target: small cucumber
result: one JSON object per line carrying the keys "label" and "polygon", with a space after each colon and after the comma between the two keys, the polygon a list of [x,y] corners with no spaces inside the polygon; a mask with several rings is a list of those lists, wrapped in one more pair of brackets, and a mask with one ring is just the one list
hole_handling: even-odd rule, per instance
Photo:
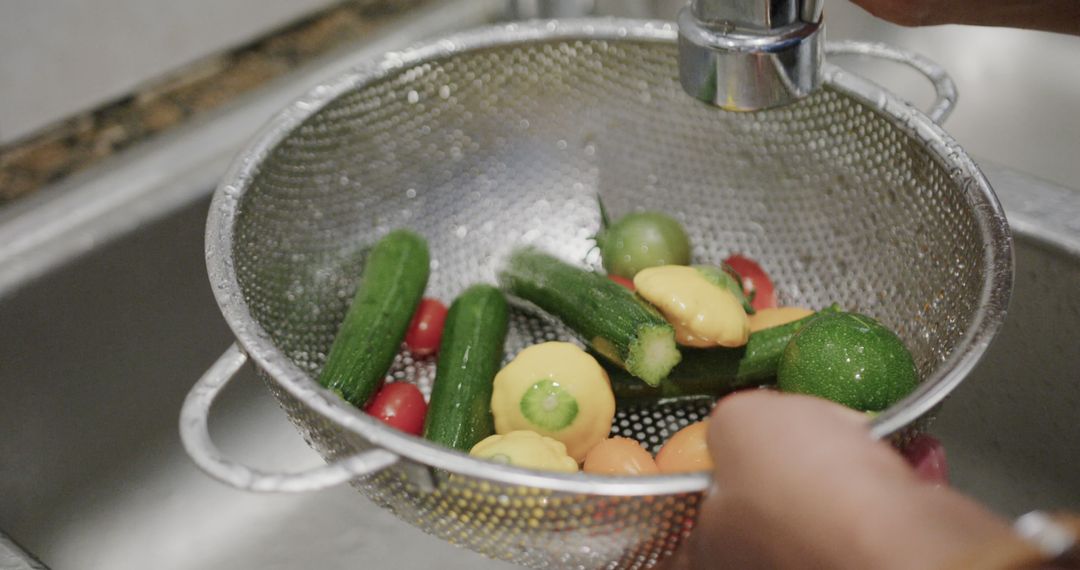
{"label": "small cucumber", "polygon": [[426,439],[467,453],[478,442],[494,433],[494,422],[490,407],[494,379],[503,357],[503,346],[508,326],[508,307],[503,293],[491,285],[474,285],[458,296],[451,306],[445,322],[434,382],[423,433]]}
{"label": "small cucumber", "polygon": [[413,314],[419,303],[428,279],[430,259],[426,242],[421,236],[406,230],[395,230],[379,240],[368,254],[356,293],[332,345],[318,380],[321,385],[335,392],[357,407],[364,407],[380,386],[400,347]]}
{"label": "small cucumber", "polygon": [[559,319],[573,330],[599,354],[621,365],[631,374],[655,387],[681,359],[673,329],[658,312],[625,288],[603,275],[574,266],[531,248],[515,251],[499,277],[500,284],[510,294],[530,302]]}
{"label": "small cucumber", "polygon": [[682,349],[683,359],[657,387],[644,385],[616,367],[606,364],[616,398],[624,401],[706,395],[717,396],[741,388],[769,383],[775,378],[785,349],[796,332],[820,315],[839,312],[839,307],[834,304],[813,315],[786,324],[752,333],[747,344],[738,348]]}

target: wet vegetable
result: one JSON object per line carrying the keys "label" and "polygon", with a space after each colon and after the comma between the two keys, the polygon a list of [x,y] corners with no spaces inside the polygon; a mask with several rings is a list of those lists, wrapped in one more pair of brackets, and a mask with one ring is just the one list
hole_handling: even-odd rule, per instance
{"label": "wet vegetable", "polygon": [[706,443],[707,421],[702,421],[690,425],[677,432],[665,443],[656,456],[656,465],[662,473],[678,473],[711,470],[713,466]]}
{"label": "wet vegetable", "polygon": [[757,262],[750,258],[740,255],[733,255],[723,261],[741,277],[744,290],[752,299],[751,304],[755,310],[775,307],[777,303],[773,282]]}
{"label": "wet vegetable", "polygon": [[421,299],[429,275],[429,254],[426,242],[422,237],[408,230],[395,230],[377,242],[368,254],[356,293],[332,345],[318,380],[321,385],[335,392],[357,407],[365,407],[379,388],[403,341],[410,321]]}
{"label": "wet vegetable", "polygon": [[626,215],[604,229],[595,237],[601,252],[604,267],[608,273],[631,279],[642,269],[665,265],[689,265],[691,249],[689,239],[681,224],[673,218],[660,212],[637,212]]}
{"label": "wet vegetable", "polygon": [[815,314],[813,310],[807,309],[800,307],[774,307],[761,309],[749,317],[749,324],[751,333],[779,326],[802,319],[806,317]]}
{"label": "wet vegetable", "polygon": [[494,433],[494,421],[490,409],[493,381],[503,358],[503,347],[508,325],[508,306],[501,291],[491,285],[479,284],[468,288],[454,300],[447,317],[431,395],[430,408],[424,429],[424,438],[466,452],[480,440]]}
{"label": "wet vegetable", "polygon": [[941,485],[947,485],[949,481],[948,466],[945,448],[939,440],[928,434],[917,434],[904,448],[902,453],[906,460],[911,464],[919,478],[928,482]]}
{"label": "wet vegetable", "polygon": [[816,318],[796,333],[785,349],[777,373],[778,384],[781,390],[812,395],[832,400],[860,411],[881,411],[910,393],[918,384],[918,375],[912,356],[896,334],[870,317],[861,314],[840,312]]}
{"label": "wet vegetable", "polygon": [[602,441],[593,447],[586,456],[583,467],[583,472],[601,475],[616,476],[641,475],[655,475],[660,473],[652,456],[635,440],[623,437],[615,437]]}
{"label": "wet vegetable", "polygon": [[515,251],[499,276],[499,283],[509,294],[528,301],[561,320],[597,352],[650,385],[657,385],[680,360],[673,328],[659,313],[624,288],[603,275],[566,263],[550,255],[530,248]]}
{"label": "wet vegetable", "polygon": [[534,469],[572,473],[578,471],[578,463],[567,454],[566,446],[558,441],[531,431],[513,431],[505,434],[489,436],[475,445],[469,452],[471,456],[489,460],[494,462]]}
{"label": "wet vegetable", "polygon": [[530,430],[555,439],[566,445],[569,455],[578,461],[583,460],[587,452],[610,433],[615,410],[615,402],[606,372],[595,359],[573,344],[562,342],[546,342],[531,346],[522,351],[496,375],[491,403],[497,433],[504,434],[519,430]]}
{"label": "wet vegetable", "polygon": [[416,356],[425,356],[433,354],[438,351],[447,314],[447,308],[439,300],[425,297],[421,301],[411,321],[405,337],[405,342],[410,351]]}
{"label": "wet vegetable", "polygon": [[371,402],[365,409],[367,413],[379,419],[388,425],[407,433],[414,435],[420,435],[423,429],[428,407],[420,390],[414,385],[404,382],[395,382],[383,386],[375,395]]}
{"label": "wet vegetable", "polygon": [[728,288],[711,280],[699,269],[686,266],[669,265],[644,269],[635,276],[634,281],[638,294],[657,308],[674,328],[679,345],[701,348],[721,346],[734,347],[745,345],[749,336],[749,325],[747,316],[740,299]]}

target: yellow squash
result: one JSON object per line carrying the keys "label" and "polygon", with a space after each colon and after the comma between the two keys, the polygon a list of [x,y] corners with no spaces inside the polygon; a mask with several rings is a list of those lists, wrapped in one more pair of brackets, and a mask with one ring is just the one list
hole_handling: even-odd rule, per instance
{"label": "yellow squash", "polygon": [[771,308],[758,309],[755,314],[749,316],[749,324],[751,333],[789,323],[814,314],[813,310],[797,307],[777,307]]}
{"label": "yellow squash", "polygon": [[470,451],[471,456],[520,467],[571,473],[578,471],[578,463],[568,455],[564,444],[551,438],[529,431],[513,431],[503,435],[492,435],[478,442]]}
{"label": "yellow squash", "polygon": [[704,348],[720,346],[727,347],[738,347],[746,344],[750,331],[748,318],[739,299],[730,291],[709,281],[694,267],[670,265],[644,269],[635,275],[634,284],[638,294],[658,308],[675,329],[677,342],[685,346]]}
{"label": "yellow squash", "polygon": [[595,359],[573,344],[562,342],[547,342],[524,349],[495,376],[491,405],[497,434],[505,434],[519,430],[534,431],[562,442],[573,459],[581,462],[591,447],[607,437],[614,417],[615,401],[606,372]]}

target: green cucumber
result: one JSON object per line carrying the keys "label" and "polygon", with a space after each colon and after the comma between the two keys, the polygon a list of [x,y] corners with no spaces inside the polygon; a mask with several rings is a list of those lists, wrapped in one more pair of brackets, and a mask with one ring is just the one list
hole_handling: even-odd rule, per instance
{"label": "green cucumber", "polygon": [[500,284],[510,294],[530,302],[559,319],[574,331],[598,353],[625,368],[628,372],[652,386],[657,386],[680,360],[680,353],[675,341],[674,330],[658,312],[627,289],[603,275],[574,266],[531,248],[515,251],[499,277]]}
{"label": "green cucumber", "polygon": [[746,345],[738,348],[682,349],[683,359],[657,387],[644,385],[616,366],[605,364],[611,380],[614,393],[619,400],[638,400],[707,395],[717,396],[742,388],[770,383],[775,379],[781,359],[788,344],[797,331],[820,315],[839,312],[839,307],[835,304],[814,314],[792,322],[752,333]]}
{"label": "green cucumber", "polygon": [[401,345],[412,317],[419,303],[428,279],[430,259],[426,242],[421,236],[406,230],[395,230],[379,240],[368,254],[356,293],[332,345],[318,380],[321,385],[335,392],[357,407],[364,407],[380,386]]}
{"label": "green cucumber", "polygon": [[508,326],[508,307],[503,293],[491,285],[474,285],[459,295],[451,305],[444,326],[434,382],[423,432],[426,439],[452,448],[467,452],[478,442],[494,433],[494,422],[490,407],[494,379],[503,357],[503,346]]}

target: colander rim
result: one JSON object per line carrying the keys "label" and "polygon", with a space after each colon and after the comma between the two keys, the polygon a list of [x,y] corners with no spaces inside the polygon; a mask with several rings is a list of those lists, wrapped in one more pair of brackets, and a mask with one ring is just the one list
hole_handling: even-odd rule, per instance
{"label": "colander rim", "polygon": [[[702,492],[709,487],[709,473],[699,473],[627,478],[545,473],[486,462],[389,428],[326,390],[275,347],[270,336],[253,317],[241,292],[233,259],[233,229],[243,198],[267,155],[299,125],[341,95],[387,77],[416,64],[449,57],[459,53],[532,42],[576,39],[673,43],[677,40],[674,22],[606,18],[589,18],[509,23],[478,28],[395,51],[320,83],[275,115],[234,158],[214,193],[207,221],[205,251],[209,279],[219,308],[242,350],[282,389],[324,418],[372,443],[418,464],[491,481],[573,493],[630,496]],[[826,63],[823,86],[856,99],[886,117],[895,126],[916,139],[956,177],[963,178],[974,207],[980,233],[987,244],[985,264],[989,278],[984,281],[980,297],[981,305],[952,354],[909,396],[875,418],[869,425],[873,438],[888,437],[935,407],[961,382],[980,359],[1004,320],[1012,285],[1012,244],[1004,212],[984,175],[958,144],[926,115],[879,86]]]}

